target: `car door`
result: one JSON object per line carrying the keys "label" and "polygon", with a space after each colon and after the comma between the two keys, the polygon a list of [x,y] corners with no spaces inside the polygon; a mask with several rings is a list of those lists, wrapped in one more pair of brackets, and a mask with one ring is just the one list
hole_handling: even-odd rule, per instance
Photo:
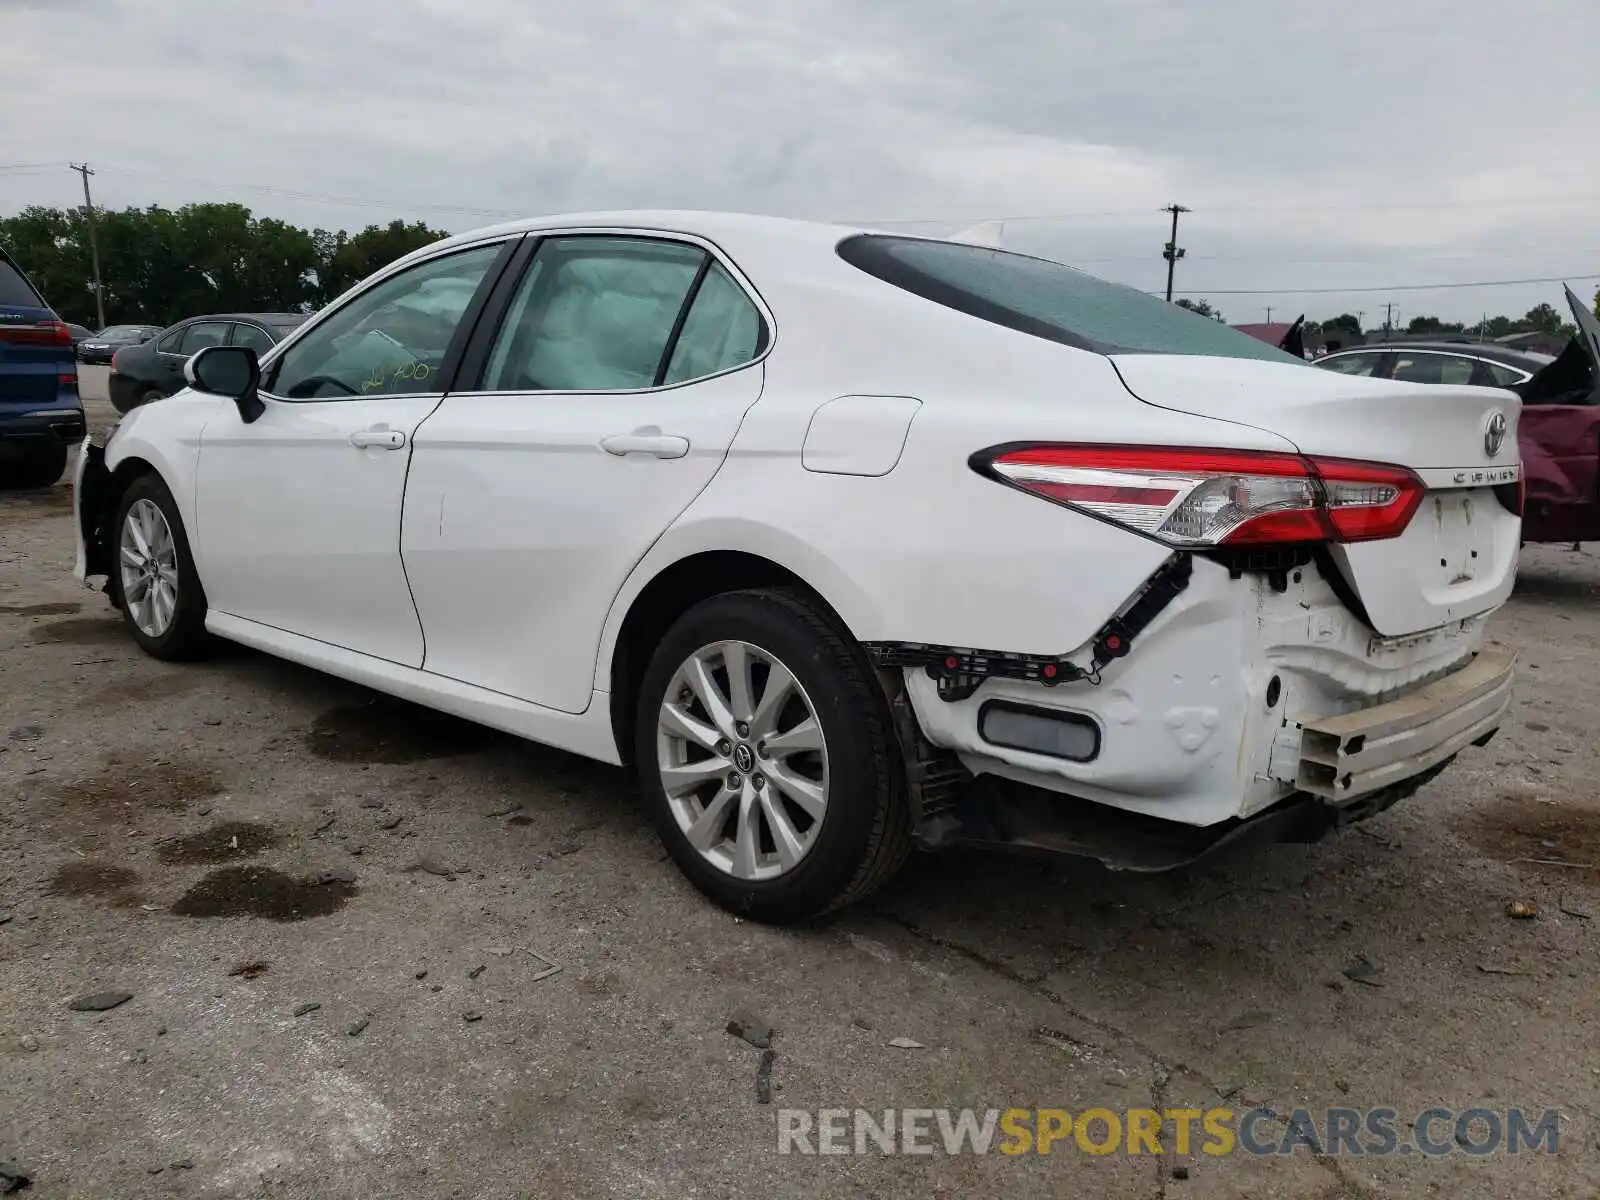
{"label": "car door", "polygon": [[547,237],[506,278],[493,309],[504,318],[483,322],[454,390],[417,431],[400,545],[426,636],[425,670],[567,712],[582,712],[590,702],[601,631],[612,601],[634,565],[718,471],[745,413],[761,394],[768,320],[731,265],[697,239],[663,235],[575,234]]}
{"label": "car door", "polygon": [[261,417],[248,425],[229,412],[208,422],[201,437],[197,486],[198,562],[210,608],[413,668],[422,665],[422,635],[399,555],[401,508],[413,432],[442,396],[444,377],[459,359],[477,298],[486,293],[517,239],[507,239],[441,254],[383,277],[308,328],[263,368]]}

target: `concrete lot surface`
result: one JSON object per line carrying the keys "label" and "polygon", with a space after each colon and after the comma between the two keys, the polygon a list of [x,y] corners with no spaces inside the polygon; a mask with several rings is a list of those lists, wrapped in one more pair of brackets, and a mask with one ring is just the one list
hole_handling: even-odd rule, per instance
{"label": "concrete lot surface", "polygon": [[[1321,846],[1267,848],[1175,876],[1134,878],[1083,865],[966,855],[921,857],[878,899],[816,928],[783,932],[733,920],[691,891],[643,824],[622,773],[478,729],[254,653],[224,647],[202,665],[167,666],[140,655],[104,597],[73,582],[70,492],[64,484],[43,493],[0,493],[0,1154],[28,1170],[36,1197],[929,1197],[1536,1197],[1600,1195],[1600,811],[1594,731],[1600,728],[1600,559],[1554,546],[1528,549],[1517,595],[1492,630],[1522,655],[1516,711],[1501,736],[1390,813]],[[1068,1138],[1043,1155],[779,1155],[781,1108],[1059,1108],[1398,1109],[1398,1126],[1433,1106],[1562,1113],[1556,1155],[1246,1156],[1085,1154]],[[761,1050],[726,1031],[740,1012],[773,1026],[769,1103],[760,1103]],[[72,1011],[68,1002],[106,990],[132,994],[108,1012]]]}

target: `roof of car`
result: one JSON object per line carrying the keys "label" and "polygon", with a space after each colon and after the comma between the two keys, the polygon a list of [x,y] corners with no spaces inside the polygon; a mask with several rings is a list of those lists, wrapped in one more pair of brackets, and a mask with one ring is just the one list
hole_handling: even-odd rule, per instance
{"label": "roof of car", "polygon": [[199,314],[185,319],[174,324],[185,324],[197,321],[249,321],[270,324],[300,323],[308,319],[309,314],[260,312],[251,313],[240,312],[236,313],[219,313]]}

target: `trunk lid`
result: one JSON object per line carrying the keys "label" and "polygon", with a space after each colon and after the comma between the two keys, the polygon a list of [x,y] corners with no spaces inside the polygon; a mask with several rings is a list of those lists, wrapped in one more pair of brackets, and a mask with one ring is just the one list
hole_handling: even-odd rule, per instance
{"label": "trunk lid", "polygon": [[55,405],[61,392],[61,375],[76,373],[75,359],[69,333],[12,260],[0,250],[0,412]]}
{"label": "trunk lid", "polygon": [[1500,498],[1520,474],[1517,434],[1520,400],[1500,389],[1420,385],[1347,376],[1296,364],[1225,358],[1149,354],[1113,356],[1113,362],[1131,394],[1152,406],[1219,419],[1280,435],[1308,455],[1397,464],[1414,470],[1428,490],[1420,509],[1400,538],[1332,546],[1330,554],[1360,614],[1383,637],[1405,636],[1457,622],[1497,607],[1509,596],[1514,581],[1521,522]]}

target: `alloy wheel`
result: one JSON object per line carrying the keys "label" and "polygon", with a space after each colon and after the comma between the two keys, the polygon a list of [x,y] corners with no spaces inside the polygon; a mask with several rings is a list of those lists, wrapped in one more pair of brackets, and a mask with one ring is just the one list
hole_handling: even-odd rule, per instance
{"label": "alloy wheel", "polygon": [[178,603],[178,573],[176,543],[164,513],[154,501],[142,498],[130,505],[124,520],[119,541],[120,580],[123,598],[133,622],[141,632],[152,638],[161,638],[171,626]]}

